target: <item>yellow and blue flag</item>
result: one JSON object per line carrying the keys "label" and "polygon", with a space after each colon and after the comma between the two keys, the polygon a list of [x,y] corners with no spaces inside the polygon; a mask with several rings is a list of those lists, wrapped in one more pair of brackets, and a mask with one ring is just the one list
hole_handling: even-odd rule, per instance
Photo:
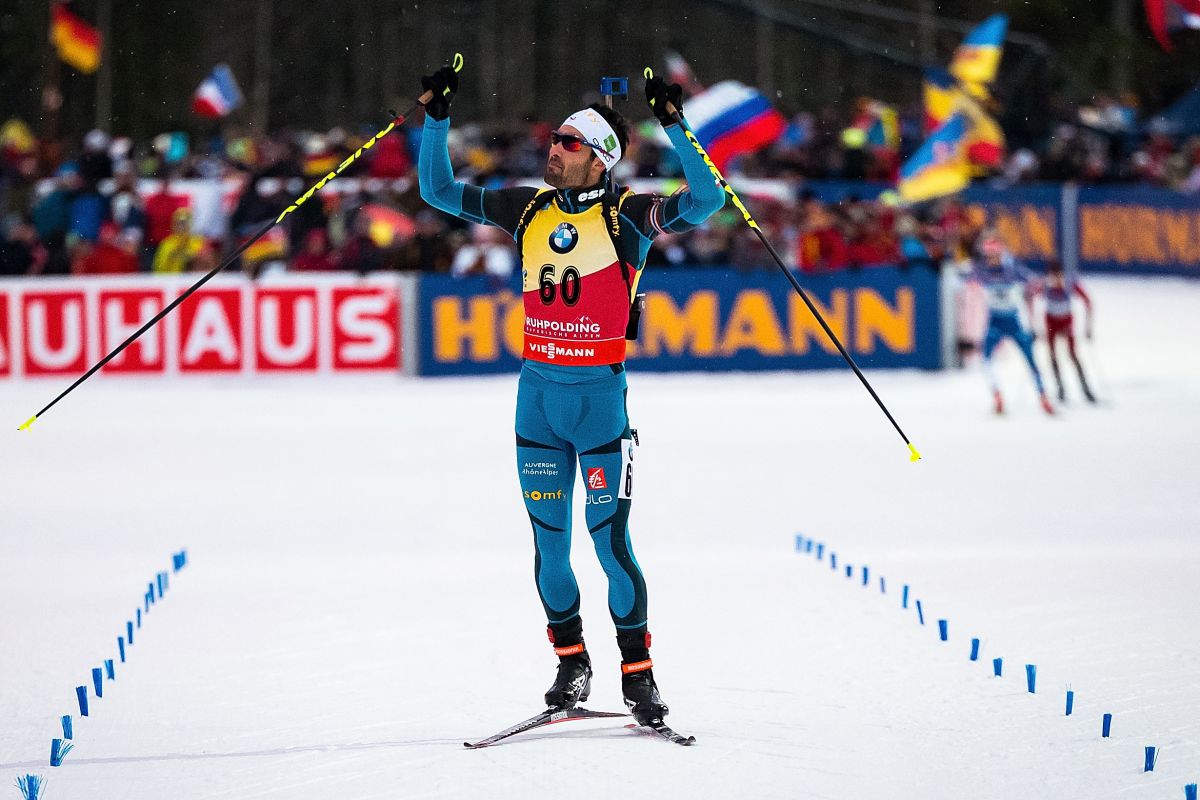
{"label": "yellow and blue flag", "polygon": [[969,33],[954,54],[948,71],[973,94],[978,97],[986,97],[986,85],[994,82],[1002,55],[1003,45],[1007,30],[1008,18],[1003,14],[997,14],[988,18]]}
{"label": "yellow and blue flag", "polygon": [[901,166],[898,191],[902,199],[908,202],[919,202],[955,193],[966,187],[970,181],[971,169],[967,159],[967,137],[970,125],[964,113],[955,113],[923,143],[921,147]]}

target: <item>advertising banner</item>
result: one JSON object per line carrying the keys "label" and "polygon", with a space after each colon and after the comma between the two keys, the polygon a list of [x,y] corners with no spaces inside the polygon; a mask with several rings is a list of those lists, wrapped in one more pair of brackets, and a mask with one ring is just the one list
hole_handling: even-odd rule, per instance
{"label": "advertising banner", "polygon": [[[336,275],[284,276],[252,282],[238,275],[216,277],[102,369],[105,375],[332,373],[371,370],[398,371],[401,367],[400,300],[396,278],[364,278]],[[77,376],[127,338],[193,282],[196,276],[163,277],[131,276],[127,278],[63,279],[49,278],[0,282],[0,378],[22,376]]]}
{"label": "advertising banner", "polygon": [[[841,356],[784,277],[773,270],[745,271],[669,268],[649,271],[639,286],[647,295],[638,341],[629,343],[627,357],[632,369],[658,371],[709,370],[785,370],[841,367]],[[937,368],[941,366],[939,284],[936,273],[925,267],[906,269],[883,267],[844,272],[832,277],[803,277],[802,281],[824,318],[863,368]],[[417,372],[424,375],[457,375],[516,371],[522,358],[524,312],[518,284],[499,285],[484,278],[458,280],[442,275],[422,275],[418,285],[420,357]]]}

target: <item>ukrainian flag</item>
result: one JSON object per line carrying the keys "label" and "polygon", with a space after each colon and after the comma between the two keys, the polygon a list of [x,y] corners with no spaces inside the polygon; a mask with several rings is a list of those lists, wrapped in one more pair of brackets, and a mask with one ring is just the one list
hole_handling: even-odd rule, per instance
{"label": "ukrainian flag", "polygon": [[1005,14],[997,14],[990,17],[970,32],[954,53],[950,66],[950,73],[974,95],[978,97],[986,96],[986,86],[995,80],[1002,54],[1003,46],[1009,20]]}
{"label": "ukrainian flag", "polygon": [[908,202],[917,202],[952,194],[966,187],[970,181],[970,168],[966,154],[966,142],[969,126],[967,118],[961,113],[955,113],[945,124],[928,137],[916,153],[908,159],[901,168],[898,189],[901,198]]}
{"label": "ukrainian flag", "polygon": [[944,124],[953,114],[960,112],[966,119],[966,148],[969,162],[989,168],[999,167],[1003,160],[1006,144],[1003,131],[993,117],[973,98],[966,93],[952,75],[940,69],[927,69],[924,77],[925,124],[926,132],[934,131]]}
{"label": "ukrainian flag", "polygon": [[962,92],[954,78],[945,70],[934,68],[925,69],[923,89],[925,108],[925,132],[929,133],[941,126],[957,109]]}

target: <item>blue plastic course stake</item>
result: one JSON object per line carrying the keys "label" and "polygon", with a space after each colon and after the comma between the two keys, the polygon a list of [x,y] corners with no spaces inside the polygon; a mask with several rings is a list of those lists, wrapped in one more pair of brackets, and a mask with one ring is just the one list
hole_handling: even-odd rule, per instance
{"label": "blue plastic course stake", "polygon": [[1145,746],[1145,757],[1144,772],[1152,772],[1155,766],[1158,754],[1158,749],[1154,746]]}
{"label": "blue plastic course stake", "polygon": [[69,743],[64,743],[62,739],[52,739],[50,762],[50,766],[55,767],[61,766],[63,760],[69,752],[73,749],[73,745]]}
{"label": "blue plastic course stake", "polygon": [[948,621],[944,619],[938,619],[939,636],[941,641],[948,641]]}
{"label": "blue plastic course stake", "polygon": [[993,659],[994,676],[998,677],[1002,676],[1003,659],[1000,657],[998,657]]}
{"label": "blue plastic course stake", "polygon": [[853,572],[853,568],[851,564],[847,564],[845,568],[846,572],[846,577],[851,579]]}
{"label": "blue plastic course stake", "polygon": [[103,698],[103,674],[101,668],[93,668],[91,671],[95,695],[99,698]]}
{"label": "blue plastic course stake", "polygon": [[813,541],[810,539],[806,540],[805,547],[805,552],[812,552],[813,548]]}
{"label": "blue plastic course stake", "polygon": [[970,661],[977,661],[979,656],[980,640],[977,638],[972,638],[971,642]]}
{"label": "blue plastic course stake", "polygon": [[1109,738],[1111,731],[1111,726],[1113,715],[1110,713],[1104,713],[1102,720],[1102,738]]}
{"label": "blue plastic course stake", "polygon": [[909,585],[903,585],[902,594],[902,609],[908,609],[909,593]]}
{"label": "blue plastic course stake", "polygon": [[26,774],[25,776],[17,778],[16,782],[24,800],[39,800],[44,783],[41,776]]}
{"label": "blue plastic course stake", "polygon": [[869,570],[867,566],[862,566],[862,584],[865,588],[869,582]]}
{"label": "blue plastic course stake", "polygon": [[823,560],[824,544],[819,542],[817,545],[817,557],[818,561]]}
{"label": "blue plastic course stake", "polygon": [[158,573],[156,577],[158,599],[162,599],[165,591],[165,573]]}
{"label": "blue plastic course stake", "polygon": [[1194,783],[1185,786],[1185,800],[1198,800],[1197,793],[1198,795],[1198,785]]}
{"label": "blue plastic course stake", "polygon": [[63,734],[63,738],[66,740],[73,740],[73,728],[72,717],[69,715],[64,715],[61,719]]}
{"label": "blue plastic course stake", "polygon": [[803,550],[804,542],[804,538],[801,534],[796,534],[795,539],[795,548],[797,552],[801,552]]}
{"label": "blue plastic course stake", "polygon": [[837,560],[836,553],[831,553],[831,569],[836,569],[837,565]]}
{"label": "blue plastic course stake", "polygon": [[118,643],[119,659],[121,663],[126,663],[125,646],[125,640],[123,636],[118,636],[117,639]]}
{"label": "blue plastic course stake", "polygon": [[1027,681],[1027,691],[1030,693],[1035,693],[1036,681],[1036,665],[1030,664],[1026,664],[1025,669]]}
{"label": "blue plastic course stake", "polygon": [[886,594],[886,584],[885,580],[882,575],[880,578],[880,587],[881,593]]}
{"label": "blue plastic course stake", "polygon": [[115,676],[114,661],[111,659],[105,659],[104,664],[105,674],[108,680],[115,680]]}
{"label": "blue plastic course stake", "polygon": [[[140,608],[136,610],[136,628],[140,629],[142,622],[142,611]],[[132,637],[130,637],[131,641],[132,643]]]}
{"label": "blue plastic course stake", "polygon": [[88,716],[88,705],[87,686],[77,686],[76,690],[80,714],[83,718]]}
{"label": "blue plastic course stake", "polygon": [[1065,715],[1068,716],[1072,715],[1073,709],[1074,693],[1071,689],[1066,692],[1066,704]]}
{"label": "blue plastic course stake", "polygon": [[921,600],[917,599],[916,602],[916,609],[918,614],[919,622],[922,625],[926,624],[924,622],[922,604]]}
{"label": "blue plastic course stake", "polygon": [[134,627],[132,621],[127,621],[126,626],[126,639],[129,645],[133,646],[134,642],[134,633],[133,635]]}

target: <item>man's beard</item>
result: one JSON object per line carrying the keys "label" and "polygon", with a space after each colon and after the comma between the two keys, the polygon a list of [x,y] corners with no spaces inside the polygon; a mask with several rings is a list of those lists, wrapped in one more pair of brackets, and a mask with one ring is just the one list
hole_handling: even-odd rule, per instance
{"label": "man's beard", "polygon": [[550,186],[556,189],[565,189],[581,187],[586,183],[588,165],[576,165],[575,169],[570,169],[560,163],[557,169],[548,162],[543,177],[544,181]]}

